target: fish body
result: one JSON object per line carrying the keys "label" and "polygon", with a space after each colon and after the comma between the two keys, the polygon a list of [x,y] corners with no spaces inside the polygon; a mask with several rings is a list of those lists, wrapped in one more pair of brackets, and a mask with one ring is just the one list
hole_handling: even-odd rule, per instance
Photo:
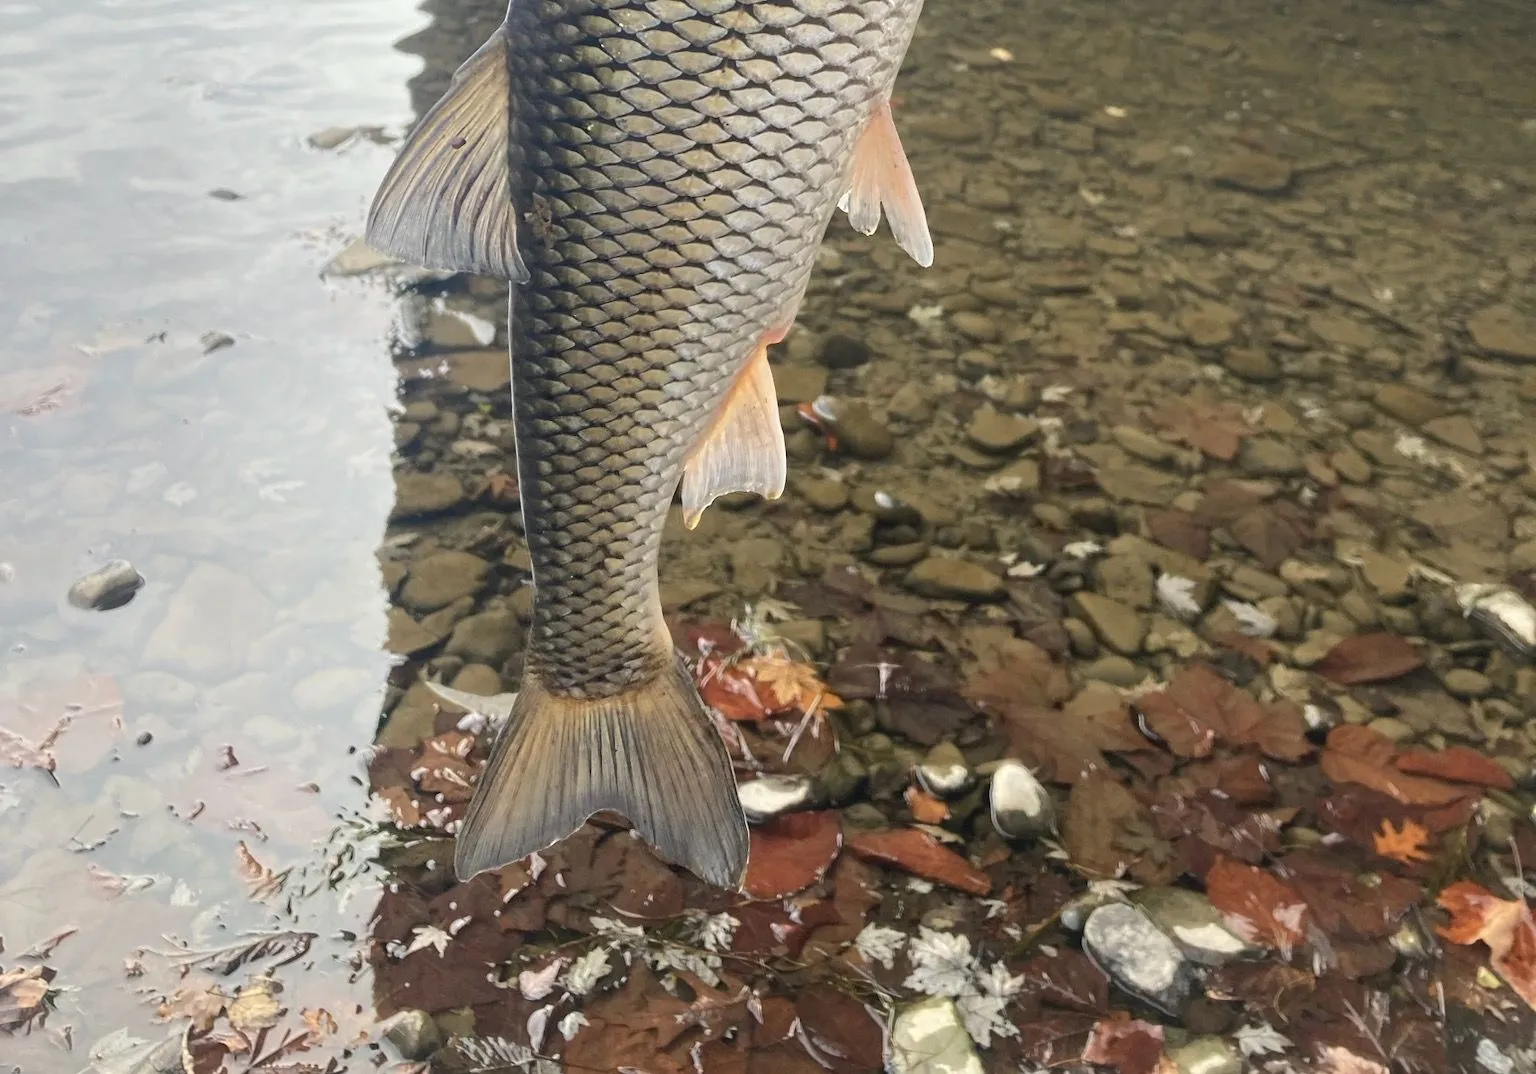
{"label": "fish body", "polygon": [[571,833],[598,809],[617,809],[665,856],[722,887],[740,883],[748,841],[728,757],[663,623],[656,572],[663,523],[680,486],[688,524],[717,496],[742,489],[776,497],[784,488],[784,450],[766,349],[792,325],[826,227],[841,202],[860,231],[874,231],[883,206],[902,245],[926,265],[932,246],[887,104],[922,0],[513,0],[502,28],[461,70],[448,94],[412,133],[374,202],[368,240],[380,249],[427,266],[493,274],[513,281],[509,326],[518,472],[535,595],[522,689],[495,746],[460,834],[455,866],[463,876],[522,857]]}

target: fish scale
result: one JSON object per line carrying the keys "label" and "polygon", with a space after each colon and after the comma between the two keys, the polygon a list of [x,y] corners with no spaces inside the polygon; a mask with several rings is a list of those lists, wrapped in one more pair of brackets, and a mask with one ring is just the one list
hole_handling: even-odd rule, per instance
{"label": "fish scale", "polygon": [[520,690],[491,750],[456,842],[455,869],[464,877],[550,846],[601,810],[618,810],[660,854],[719,885],[740,886],[750,846],[730,758],[663,622],[657,575],[661,534],[680,484],[684,523],[692,526],[710,501],[731,491],[782,492],[787,464],[767,349],[792,323],[829,218],[841,202],[856,230],[872,234],[885,210],[898,243],[924,265],[933,257],[925,217],[886,102],[922,0],[648,0],[513,0],[504,25],[456,74],[449,91],[412,132],[373,201],[367,238],[382,250],[431,267],[490,274],[514,281],[509,309],[514,422],[524,527],[532,562],[534,606]]}
{"label": "fish scale", "polygon": [[[894,76],[895,49],[882,48],[892,5],[838,2],[809,5],[709,5],[732,16],[727,26],[700,18],[669,20],[683,6],[670,0],[641,4],[590,2],[514,5],[509,24],[512,115],[522,118],[511,141],[511,171],[527,194],[521,215],[538,223],[519,244],[533,279],[513,297],[511,319],[520,480],[538,597],[526,660],[553,690],[576,697],[605,696],[652,676],[671,658],[671,644],[658,644],[654,569],[661,532],[683,461],[767,327],[793,315],[835,204],[846,159],[867,115]],[[838,40],[863,60],[839,66]]]}

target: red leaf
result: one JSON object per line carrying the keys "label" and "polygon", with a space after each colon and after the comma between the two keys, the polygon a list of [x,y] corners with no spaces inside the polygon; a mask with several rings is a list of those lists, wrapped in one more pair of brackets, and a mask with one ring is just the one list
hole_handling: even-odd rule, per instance
{"label": "red leaf", "polygon": [[914,829],[896,829],[857,833],[849,837],[848,847],[855,854],[863,858],[899,868],[911,873],[975,895],[987,895],[991,889],[991,879],[956,853],[945,848],[927,833]]}
{"label": "red leaf", "polygon": [[1310,669],[1316,673],[1344,685],[1384,681],[1400,677],[1422,666],[1422,660],[1417,650],[1404,639],[1396,635],[1377,633],[1343,639]]}
{"label": "red leaf", "polygon": [[728,720],[754,721],[766,718],[772,706],[772,700],[747,671],[718,659],[706,658],[701,660],[696,675],[700,695],[705,702]]}
{"label": "red leaf", "polygon": [[1508,772],[1493,760],[1465,747],[1454,746],[1441,751],[1409,750],[1398,754],[1394,763],[1401,772],[1433,777],[1454,782],[1466,783],[1508,790],[1513,788],[1514,783]]}
{"label": "red leaf", "polygon": [[1094,1027],[1082,1056],[1083,1061],[1109,1067],[1122,1074],[1152,1074],[1158,1069],[1163,1057],[1164,1036],[1162,1027],[1137,1020],[1123,1018],[1099,1021]]}
{"label": "red leaf", "polygon": [[1381,792],[1406,805],[1425,806],[1444,806],[1460,798],[1466,793],[1463,789],[1427,777],[1407,774],[1395,765],[1396,749],[1392,742],[1380,733],[1361,726],[1343,725],[1330,731],[1321,760],[1322,771],[1334,782],[1357,783]]}
{"label": "red leaf", "polygon": [[842,840],[839,813],[830,810],[785,815],[752,830],[748,866],[743,889],[753,899],[777,899],[800,891],[821,879],[838,855]]}
{"label": "red leaf", "polygon": [[1304,938],[1308,906],[1299,894],[1266,871],[1221,857],[1206,875],[1207,896],[1216,908],[1228,917],[1230,923],[1244,939],[1287,952]]}

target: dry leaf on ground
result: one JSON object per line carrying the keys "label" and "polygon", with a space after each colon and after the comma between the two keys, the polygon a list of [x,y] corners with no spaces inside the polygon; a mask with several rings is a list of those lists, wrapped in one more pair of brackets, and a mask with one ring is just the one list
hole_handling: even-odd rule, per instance
{"label": "dry leaf on ground", "polygon": [[1386,681],[1400,677],[1422,666],[1422,660],[1417,650],[1408,642],[1395,634],[1373,633],[1343,639],[1320,660],[1311,666],[1312,671],[1340,684],[1347,685]]}
{"label": "dry leaf on ground", "polygon": [[1279,760],[1295,761],[1312,753],[1312,745],[1305,739],[1305,721],[1293,705],[1264,705],[1202,663],[1182,670],[1163,691],[1140,695],[1135,703],[1149,729],[1166,743],[1171,751],[1182,757],[1197,758],[1207,756],[1218,740],[1237,746],[1255,746],[1266,755]]}
{"label": "dry leaf on ground", "polygon": [[1401,772],[1431,777],[1452,782],[1472,784],[1506,790],[1514,789],[1514,782],[1508,772],[1493,759],[1465,747],[1453,746],[1439,751],[1415,749],[1402,751],[1395,757],[1394,764]]}
{"label": "dry leaf on ground", "polygon": [[753,899],[778,899],[805,889],[822,877],[838,855],[842,842],[841,824],[838,812],[830,810],[784,815],[752,830],[749,860],[743,891]]}
{"label": "dry leaf on ground", "polygon": [[1380,733],[1362,726],[1344,725],[1330,731],[1321,759],[1322,770],[1333,782],[1358,783],[1387,795],[1404,805],[1425,806],[1446,805],[1466,795],[1465,789],[1427,777],[1407,774],[1396,765],[1396,746]]}
{"label": "dry leaf on ground", "polygon": [[1094,1027],[1082,1056],[1082,1061],[1111,1068],[1119,1074],[1155,1074],[1163,1065],[1164,1027],[1133,1019],[1121,1017],[1098,1022]]}
{"label": "dry leaf on ground", "polygon": [[1205,878],[1208,898],[1245,940],[1288,952],[1305,938],[1308,904],[1298,893],[1263,869],[1222,858],[1210,869]]}
{"label": "dry leaf on ground", "polygon": [[1442,937],[1456,944],[1469,944],[1481,941],[1489,947],[1491,965],[1528,1005],[1536,1010],[1536,921],[1524,900],[1501,899],[1475,882],[1460,881],[1444,889],[1436,901],[1452,915],[1450,923],[1437,929]]}
{"label": "dry leaf on ground", "polygon": [[974,867],[964,858],[939,844],[931,835],[915,829],[894,829],[852,834],[848,840],[848,849],[862,858],[902,869],[912,874],[976,895],[987,895],[991,890],[991,880],[987,875]]}

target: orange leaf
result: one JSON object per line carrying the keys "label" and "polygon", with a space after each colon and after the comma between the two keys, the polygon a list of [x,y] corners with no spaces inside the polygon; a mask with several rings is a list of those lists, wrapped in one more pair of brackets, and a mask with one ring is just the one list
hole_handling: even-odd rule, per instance
{"label": "orange leaf", "polygon": [[811,666],[777,655],[752,657],[740,662],[738,668],[752,676],[759,688],[758,695],[771,703],[771,712],[781,712],[793,709],[804,712],[842,708],[842,700],[830,691]]}
{"label": "orange leaf", "polygon": [[1404,821],[1401,829],[1395,828],[1391,820],[1383,819],[1381,829],[1373,837],[1373,845],[1376,853],[1408,865],[1413,865],[1429,860],[1430,856],[1424,849],[1430,838],[1430,833],[1421,825],[1410,819]]}
{"label": "orange leaf", "polygon": [[1210,869],[1205,878],[1208,898],[1245,940],[1270,946],[1285,953],[1304,938],[1309,907],[1298,893],[1266,871],[1223,857]]}
{"label": "orange leaf", "polygon": [[915,820],[924,824],[939,824],[950,818],[950,810],[944,802],[914,785],[909,785],[905,792],[905,800]]}
{"label": "orange leaf", "polygon": [[1536,922],[1524,900],[1504,900],[1472,881],[1461,881],[1444,888],[1436,901],[1452,915],[1450,924],[1436,929],[1443,938],[1457,944],[1485,943],[1490,951],[1490,965],[1531,1008],[1536,1009]]}
{"label": "orange leaf", "polygon": [[1465,747],[1453,746],[1441,751],[1410,750],[1400,753],[1395,760],[1396,767],[1402,772],[1433,777],[1454,782],[1466,783],[1508,790],[1513,788],[1514,783],[1508,772],[1494,760]]}
{"label": "orange leaf", "polygon": [[903,869],[910,873],[976,895],[987,895],[991,889],[991,879],[961,856],[941,845],[932,836],[916,829],[897,829],[857,833],[849,837],[848,847],[856,856]]}

